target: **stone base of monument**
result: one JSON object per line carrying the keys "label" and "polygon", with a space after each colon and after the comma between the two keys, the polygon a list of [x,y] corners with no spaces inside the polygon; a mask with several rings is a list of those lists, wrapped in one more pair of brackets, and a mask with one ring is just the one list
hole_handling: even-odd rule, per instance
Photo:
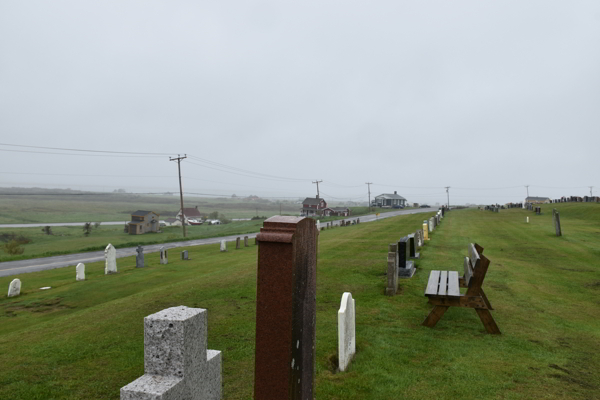
{"label": "stone base of monument", "polygon": [[415,271],[414,261],[407,261],[406,263],[406,267],[404,268],[398,268],[398,278],[407,279],[405,278],[410,278],[414,275]]}
{"label": "stone base of monument", "polygon": [[416,252],[414,257],[410,257],[408,258],[415,259],[420,259],[420,253],[418,252]]}

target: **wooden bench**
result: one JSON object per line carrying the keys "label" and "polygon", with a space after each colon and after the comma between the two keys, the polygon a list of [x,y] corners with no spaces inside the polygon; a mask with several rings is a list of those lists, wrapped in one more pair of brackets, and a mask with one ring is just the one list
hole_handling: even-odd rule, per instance
{"label": "wooden bench", "polygon": [[[493,310],[482,288],[483,283],[490,261],[482,254],[484,249],[477,244],[471,243],[468,248],[469,256],[464,259],[464,276],[460,279],[457,271],[431,271],[425,293],[429,301],[434,307],[423,323],[423,325],[433,328],[450,306],[459,307],[474,308],[489,334],[501,334],[489,310]],[[461,294],[459,288],[467,288],[466,294]]]}

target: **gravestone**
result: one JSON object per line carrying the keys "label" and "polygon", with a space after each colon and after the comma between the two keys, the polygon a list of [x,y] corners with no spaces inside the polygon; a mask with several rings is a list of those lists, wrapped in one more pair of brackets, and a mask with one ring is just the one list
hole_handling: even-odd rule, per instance
{"label": "gravestone", "polygon": [[136,259],[136,268],[143,268],[144,266],[144,258],[143,247],[140,245],[139,244],[136,250],[137,254]]}
{"label": "gravestone", "polygon": [[387,265],[387,278],[386,295],[391,296],[395,295],[397,293],[398,281],[397,283],[398,277],[397,248],[397,244],[389,244],[388,248]]}
{"label": "gravestone", "polygon": [[358,218],[357,217],[356,223],[359,224],[360,223],[360,219]]}
{"label": "gravestone", "polygon": [[189,260],[189,257],[188,250],[185,250],[181,252],[181,259],[184,260]]}
{"label": "gravestone", "polygon": [[9,285],[8,292],[8,297],[12,297],[19,296],[20,294],[21,287],[21,283],[20,279],[13,279]]}
{"label": "gravestone", "polygon": [[434,225],[433,218],[430,218],[428,222],[428,227],[429,232],[433,232],[434,228]]}
{"label": "gravestone", "polygon": [[167,249],[164,248],[166,247],[160,247],[160,264],[168,264],[168,256]]}
{"label": "gravestone", "polygon": [[105,274],[108,274],[117,273],[116,252],[116,250],[112,244],[108,244],[108,245],[105,249]]}
{"label": "gravestone", "polygon": [[428,235],[429,231],[428,227],[428,223],[427,221],[423,221],[423,229],[422,227],[423,233],[423,239],[424,241],[428,241],[430,240]]}
{"label": "gravestone", "polygon": [[207,322],[205,309],[180,306],[166,309],[144,318],[144,375],[120,389],[120,400],[184,400],[221,400],[222,375],[221,371],[222,357],[221,352],[216,350],[207,350]]}
{"label": "gravestone", "polygon": [[554,223],[556,236],[562,236],[560,221],[559,211],[555,209],[553,209],[553,221]]}
{"label": "gravestone", "polygon": [[421,254],[416,252],[416,248],[415,235],[413,234],[408,235],[409,241],[409,257],[412,259],[419,259]]}
{"label": "gravestone", "polygon": [[227,245],[225,240],[221,240],[220,245],[220,251],[222,252],[226,252],[227,250]]}
{"label": "gravestone", "polygon": [[236,240],[236,249],[240,249],[240,237],[237,237]]}
{"label": "gravestone", "polygon": [[249,247],[248,242],[248,236],[245,236],[244,239],[244,247]]}
{"label": "gravestone", "polygon": [[317,241],[318,233],[314,219],[300,217],[274,216],[264,221],[264,225],[259,234],[256,313],[256,330],[254,400],[296,400],[313,399],[314,370],[315,364],[316,286]]}
{"label": "gravestone", "polygon": [[326,228],[329,229],[330,228],[330,224],[328,221],[326,224]]}
{"label": "gravestone", "polygon": [[78,263],[76,267],[76,281],[84,281],[85,279],[85,265],[82,263]]}
{"label": "gravestone", "polygon": [[341,372],[346,371],[356,351],[355,326],[355,301],[352,297],[351,293],[345,292],[342,297],[340,307],[338,311],[338,352],[339,368]]}
{"label": "gravestone", "polygon": [[410,278],[414,275],[415,269],[413,261],[406,261],[407,255],[407,246],[409,239],[405,236],[399,240],[397,244],[398,276],[400,278]]}

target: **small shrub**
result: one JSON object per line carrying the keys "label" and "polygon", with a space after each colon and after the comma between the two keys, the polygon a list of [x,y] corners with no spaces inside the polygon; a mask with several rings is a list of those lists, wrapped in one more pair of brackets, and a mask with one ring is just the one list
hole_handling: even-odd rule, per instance
{"label": "small shrub", "polygon": [[47,235],[51,235],[53,234],[51,228],[51,226],[44,226],[46,227],[42,228],[42,232],[46,234]]}
{"label": "small shrub", "polygon": [[24,250],[15,239],[2,246],[4,247],[4,252],[10,255],[16,255],[23,254]]}
{"label": "small shrub", "polygon": [[12,241],[16,241],[19,244],[27,244],[31,242],[31,239],[28,238],[22,235],[18,235],[14,233],[2,233],[4,234],[0,234],[0,241],[7,243]]}

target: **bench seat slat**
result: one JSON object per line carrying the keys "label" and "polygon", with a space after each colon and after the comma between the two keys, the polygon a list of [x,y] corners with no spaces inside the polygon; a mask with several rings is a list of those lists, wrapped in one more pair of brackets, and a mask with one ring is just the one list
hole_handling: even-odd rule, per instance
{"label": "bench seat slat", "polygon": [[459,276],[457,271],[449,271],[448,274],[448,284],[447,295],[450,296],[460,296],[459,285]]}
{"label": "bench seat slat", "polygon": [[441,271],[437,271],[433,270],[435,271],[431,271],[425,293],[426,296],[433,295],[437,295],[438,291],[440,272]]}
{"label": "bench seat slat", "polygon": [[445,296],[447,292],[448,278],[448,271],[441,271],[440,274],[439,286],[438,291],[438,295],[443,296]]}

